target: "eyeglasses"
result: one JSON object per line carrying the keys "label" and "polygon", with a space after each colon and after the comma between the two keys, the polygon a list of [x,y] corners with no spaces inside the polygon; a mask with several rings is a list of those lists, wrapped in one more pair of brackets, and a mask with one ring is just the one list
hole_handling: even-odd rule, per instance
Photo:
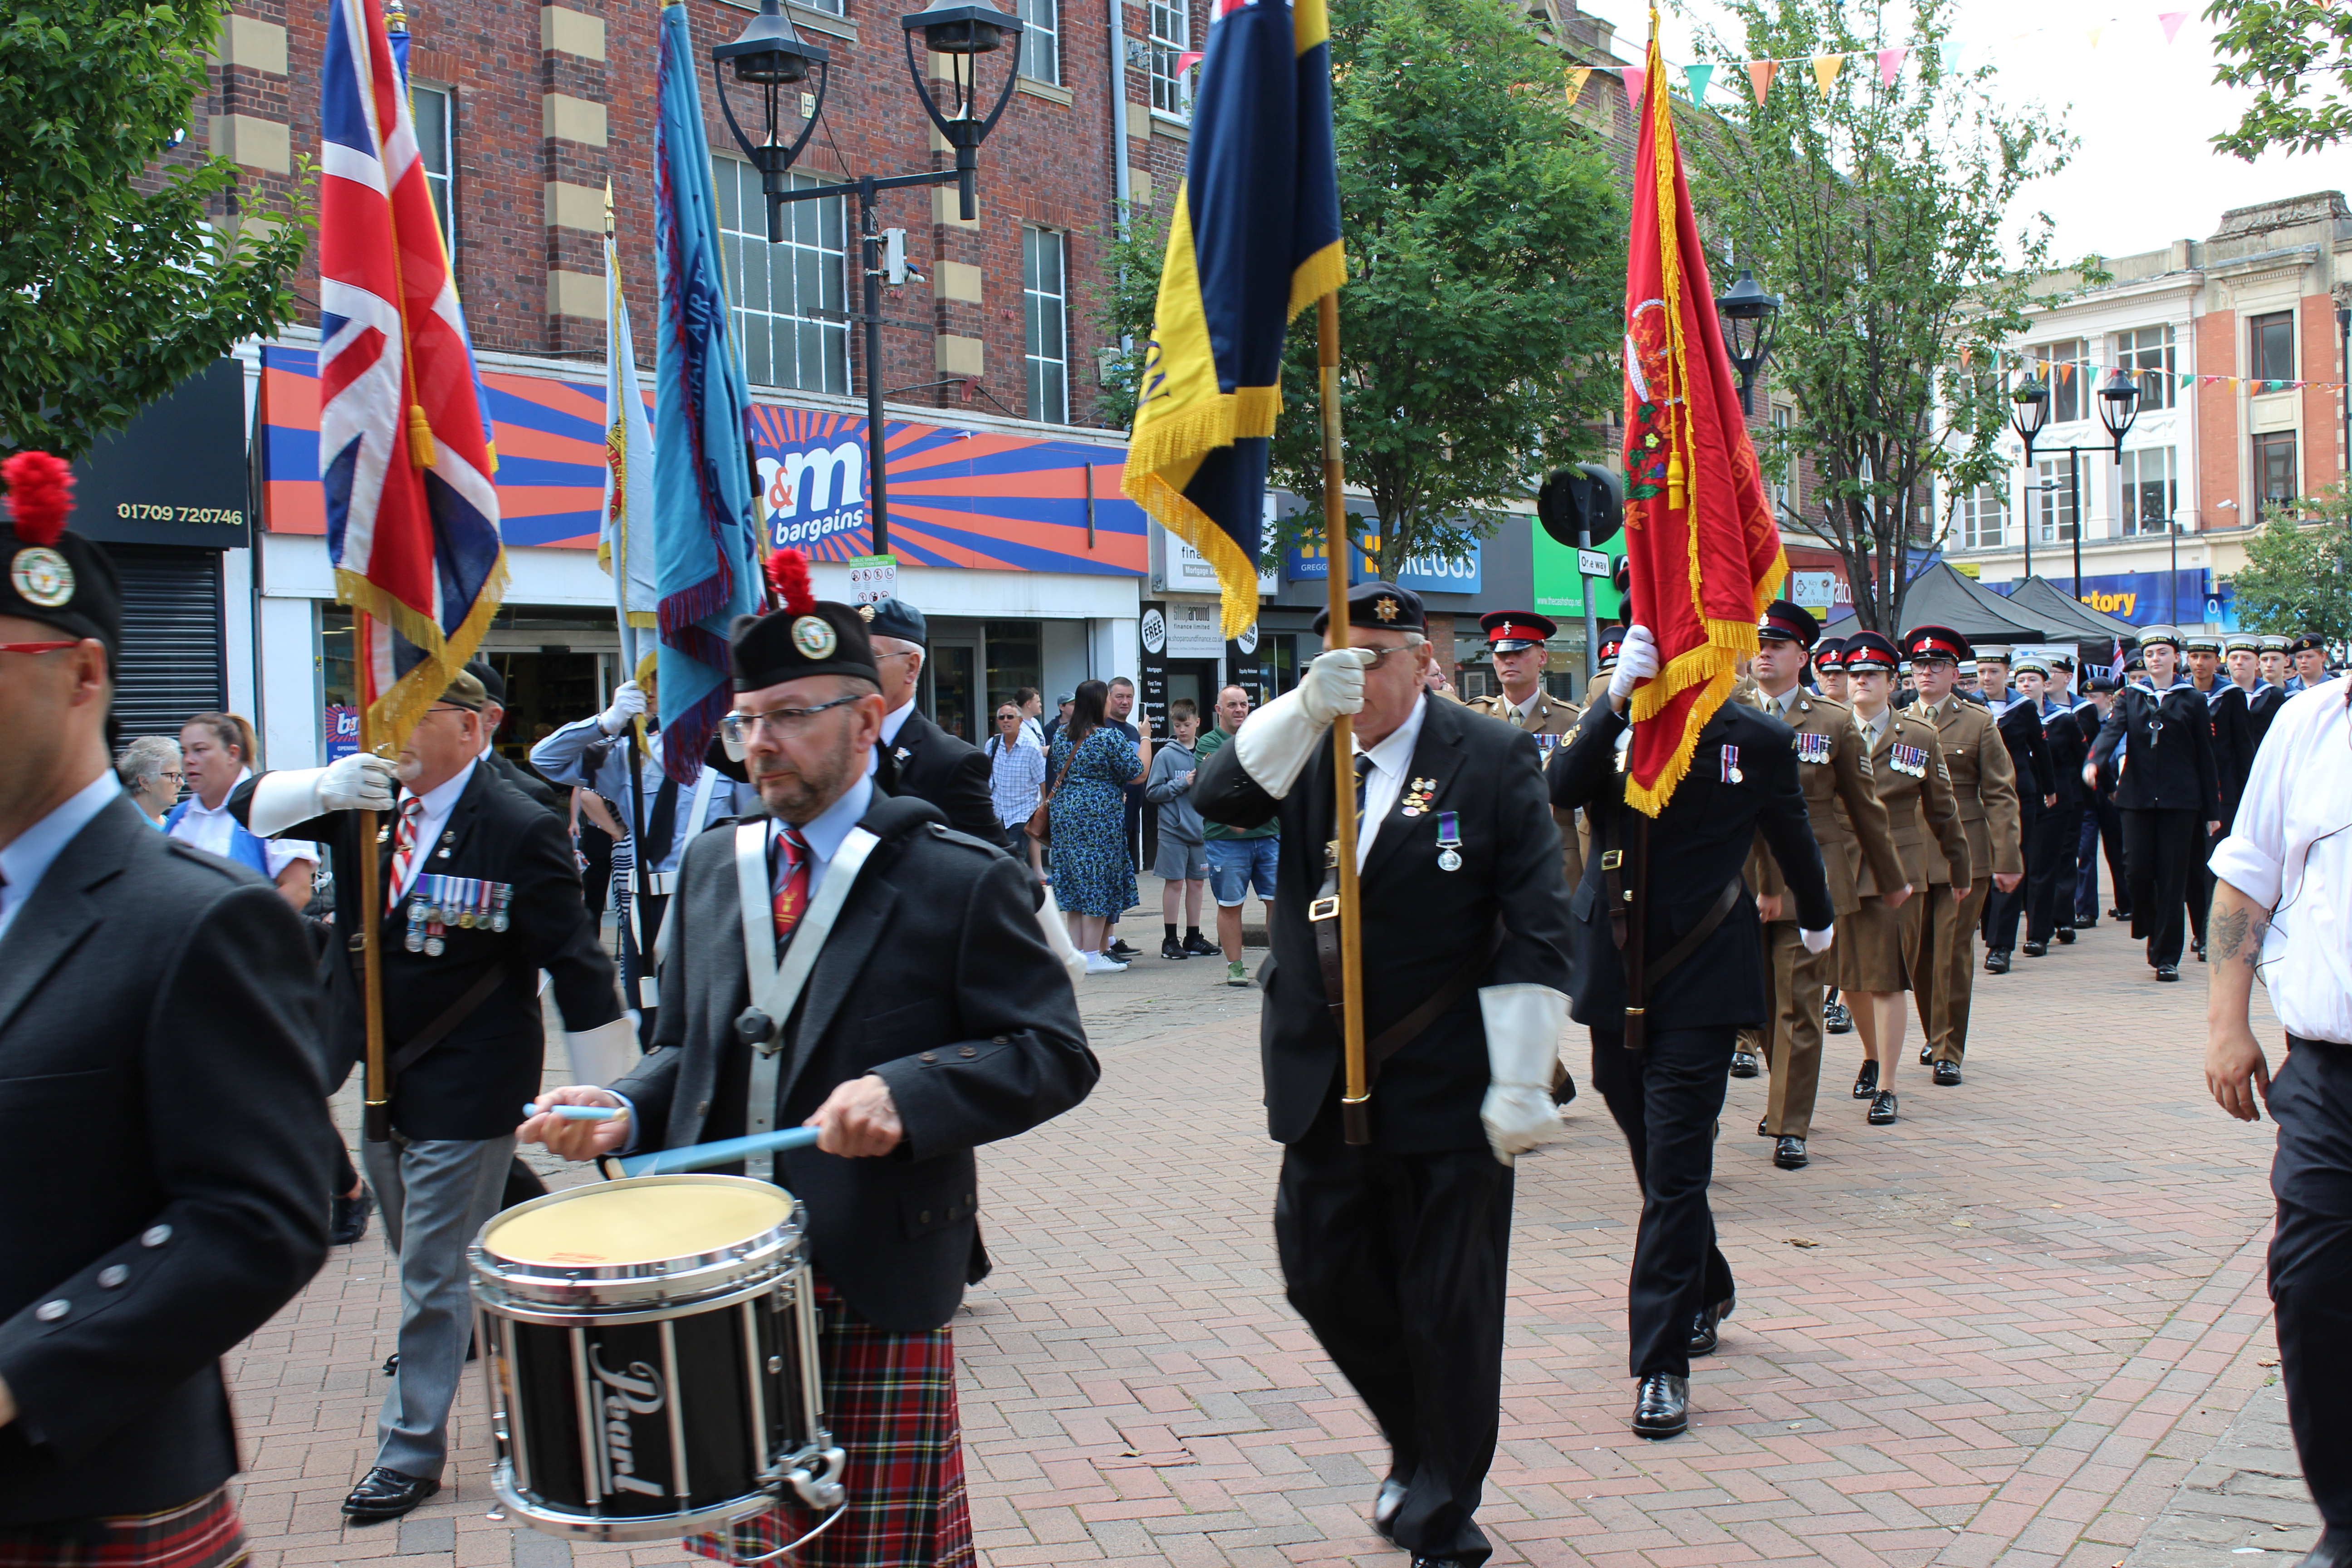
{"label": "eyeglasses", "polygon": [[803,733],[816,715],[862,700],[861,694],[849,694],[812,707],[778,709],[754,714],[728,713],[720,722],[728,742],[739,745],[747,744],[761,733],[771,733],[780,739],[789,739]]}
{"label": "eyeglasses", "polygon": [[920,649],[901,649],[877,652],[874,655],[877,661],[884,658],[918,657]]}
{"label": "eyeglasses", "polygon": [[1422,645],[1409,643],[1378,650],[1373,658],[1363,664],[1367,672],[1379,668],[1392,656],[1410,653]]}
{"label": "eyeglasses", "polygon": [[163,771],[155,775],[161,779],[168,781],[177,785],[184,783],[184,775],[182,772],[174,771]]}
{"label": "eyeglasses", "polygon": [[1018,712],[1009,710],[996,715],[997,721],[1001,723],[1017,722],[1021,717]]}
{"label": "eyeglasses", "polygon": [[0,643],[0,652],[26,655],[39,655],[70,648],[78,646],[75,639],[35,642],[11,643]]}

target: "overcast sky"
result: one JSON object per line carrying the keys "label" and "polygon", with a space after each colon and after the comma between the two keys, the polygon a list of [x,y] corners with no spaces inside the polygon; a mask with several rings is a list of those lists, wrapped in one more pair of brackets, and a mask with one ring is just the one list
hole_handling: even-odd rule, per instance
{"label": "overcast sky", "polygon": [[[2064,261],[2091,251],[2119,257],[2212,234],[2223,210],[2317,190],[2352,188],[2352,147],[2292,157],[2273,153],[2252,165],[2212,149],[2209,138],[2233,125],[2249,91],[2213,85],[2212,25],[2200,18],[2203,0],[1962,0],[1954,30],[1967,70],[1990,62],[1998,72],[1990,89],[2012,111],[2034,106],[2063,121],[2081,143],[2065,171],[2024,189],[2019,216],[2043,210],[2056,221],[2054,257]],[[1619,54],[1638,61],[1646,38],[1647,6],[1639,0],[1580,0],[1580,8],[1617,25]],[[1697,58],[1691,25],[1662,5],[1662,47],[1671,67]],[[1730,34],[1728,12],[1710,0],[1683,0],[1690,14]],[[2158,13],[2189,12],[2173,43],[2166,43]],[[1744,77],[1717,75],[1708,99],[1717,102],[1731,87],[1747,91]]]}

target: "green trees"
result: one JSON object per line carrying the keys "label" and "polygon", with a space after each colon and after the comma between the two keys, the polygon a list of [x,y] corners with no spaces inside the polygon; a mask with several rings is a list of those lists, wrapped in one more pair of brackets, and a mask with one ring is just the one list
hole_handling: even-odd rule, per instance
{"label": "green trees", "polygon": [[[1863,625],[1892,634],[1912,551],[1935,542],[1934,485],[1942,480],[1954,494],[1991,479],[2003,466],[1995,447],[2008,407],[1987,368],[1993,346],[2026,324],[2027,280],[2049,266],[2048,218],[2014,232],[2005,214],[2027,183],[2063,166],[2072,143],[2029,115],[2004,116],[1973,88],[1978,77],[1943,68],[1951,0],[1733,0],[1739,37],[1713,48],[1729,81],[1744,82],[1738,61],[1847,55],[1846,67],[1825,89],[1806,68],[1783,68],[1759,105],[1746,96],[1729,114],[1734,135],[1683,140],[1693,164],[1694,197],[1710,235],[1784,302],[1768,377],[1794,404],[1793,423],[1759,455],[1775,477],[1811,465],[1816,509],[1782,525],[1812,534],[1843,556]],[[1891,83],[1876,68],[1876,50],[1920,43]],[[1959,367],[1961,349],[1973,349],[1974,374]]]}
{"label": "green trees", "polygon": [[2236,128],[2213,138],[2214,145],[2248,162],[2271,147],[2303,153],[2315,153],[2352,132],[2352,9],[2338,9],[2316,0],[2213,0],[2203,15],[2218,24],[2216,82],[2258,89]]}
{"label": "green trees", "polygon": [[295,304],[289,280],[300,264],[308,231],[289,212],[246,208],[233,238],[207,219],[208,203],[236,189],[236,167],[220,157],[157,164],[191,125],[225,9],[218,0],[23,0],[0,16],[0,449],[35,447],[75,458],[238,341],[289,320]]}
{"label": "green trees", "polygon": [[[1618,399],[1624,215],[1601,150],[1560,110],[1560,58],[1518,26],[1496,0],[1343,0],[1332,10],[1335,123],[1349,281],[1339,293],[1342,396],[1349,484],[1369,490],[1379,532],[1378,570],[1389,576],[1412,556],[1460,557],[1500,520],[1496,502],[1531,492],[1545,469],[1598,448],[1592,424]],[[1284,379],[1285,410],[1272,444],[1272,479],[1319,505],[1321,482],[1314,321],[1303,316],[1292,331]],[[1163,242],[1139,233],[1123,252],[1128,275],[1100,313],[1106,325],[1140,340],[1148,334]]]}
{"label": "green trees", "polygon": [[2336,637],[2352,635],[2352,483],[2340,481],[2316,496],[2272,513],[2264,529],[2247,539],[2247,564],[2231,577],[2240,625],[2251,630],[2291,635],[2308,630]]}

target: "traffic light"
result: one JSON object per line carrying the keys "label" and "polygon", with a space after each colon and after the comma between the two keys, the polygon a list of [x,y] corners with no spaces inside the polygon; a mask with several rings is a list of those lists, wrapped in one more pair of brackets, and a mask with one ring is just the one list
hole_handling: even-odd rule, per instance
{"label": "traffic light", "polygon": [[1581,545],[1601,549],[1621,531],[1622,521],[1622,491],[1621,477],[1599,465],[1580,464],[1557,469],[1545,480],[1538,498],[1538,517],[1547,533],[1559,543],[1572,548]]}

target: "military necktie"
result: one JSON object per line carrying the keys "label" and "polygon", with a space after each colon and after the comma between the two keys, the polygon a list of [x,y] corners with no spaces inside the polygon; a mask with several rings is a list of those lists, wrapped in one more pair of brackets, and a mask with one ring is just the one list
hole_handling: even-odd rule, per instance
{"label": "military necktie", "polygon": [[387,913],[396,907],[414,878],[417,830],[425,809],[422,798],[410,795],[400,803],[386,903]]}
{"label": "military necktie", "polygon": [[796,828],[785,827],[778,835],[786,867],[782,885],[773,894],[772,909],[777,941],[781,943],[790,936],[806,910],[809,900],[812,856],[808,845]]}

